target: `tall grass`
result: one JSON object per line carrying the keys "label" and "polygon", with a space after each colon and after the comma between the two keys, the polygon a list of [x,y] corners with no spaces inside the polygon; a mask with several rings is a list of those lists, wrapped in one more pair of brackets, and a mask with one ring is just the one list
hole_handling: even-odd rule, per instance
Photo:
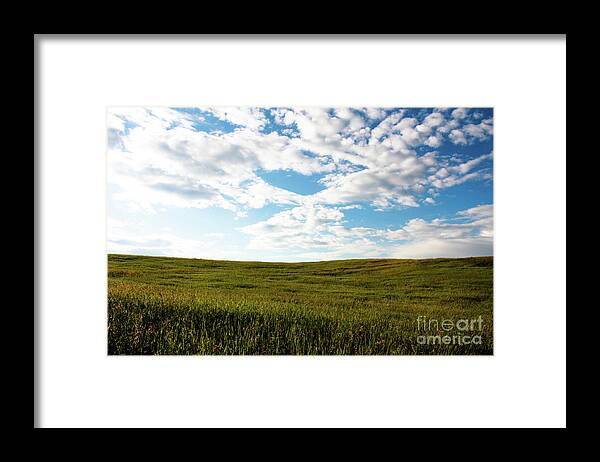
{"label": "tall grass", "polygon": [[[108,354],[145,354],[316,355],[491,354],[493,350],[492,309],[492,258],[417,260],[354,260],[294,264],[222,261],[109,255],[108,334]],[[482,344],[419,344],[417,339],[420,334],[435,335],[448,334],[440,328],[427,332],[418,329],[417,316],[451,320],[483,318]]]}

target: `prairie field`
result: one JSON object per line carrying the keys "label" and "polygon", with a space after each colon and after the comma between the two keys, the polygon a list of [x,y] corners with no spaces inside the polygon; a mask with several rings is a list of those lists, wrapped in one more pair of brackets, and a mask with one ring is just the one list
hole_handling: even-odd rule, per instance
{"label": "prairie field", "polygon": [[108,262],[108,354],[115,355],[493,355],[493,257],[445,258],[418,260],[366,259],[297,263],[244,262],[109,254]]}

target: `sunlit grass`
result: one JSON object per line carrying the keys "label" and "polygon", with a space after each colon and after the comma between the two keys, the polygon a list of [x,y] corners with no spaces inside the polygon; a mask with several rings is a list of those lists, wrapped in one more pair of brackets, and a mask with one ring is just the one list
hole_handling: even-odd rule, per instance
{"label": "sunlit grass", "polygon": [[[310,263],[284,263],[240,262],[119,255],[108,255],[109,292],[108,297],[108,354],[169,354],[298,355],[490,354],[493,350],[492,307],[493,257],[420,260],[350,260]],[[446,335],[442,329],[422,333],[417,323],[417,316],[452,320],[482,318],[481,344],[418,344],[417,338],[419,334]]]}

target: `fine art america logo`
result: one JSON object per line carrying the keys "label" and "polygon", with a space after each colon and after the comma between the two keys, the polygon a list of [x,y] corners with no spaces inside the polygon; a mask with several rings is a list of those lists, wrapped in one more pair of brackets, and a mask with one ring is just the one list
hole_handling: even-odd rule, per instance
{"label": "fine art america logo", "polygon": [[417,316],[417,329],[419,333],[417,337],[417,342],[419,345],[454,344],[462,345],[471,344],[481,345],[482,341],[482,336],[483,320],[481,316],[473,319],[461,319],[457,320],[445,319],[440,320],[423,316]]}

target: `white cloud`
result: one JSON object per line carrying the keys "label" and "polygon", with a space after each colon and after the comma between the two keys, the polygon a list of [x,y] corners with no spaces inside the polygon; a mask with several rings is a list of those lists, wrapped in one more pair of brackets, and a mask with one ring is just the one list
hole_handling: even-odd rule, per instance
{"label": "white cloud", "polygon": [[428,126],[431,127],[437,127],[443,124],[445,121],[444,115],[440,112],[433,112],[424,118],[424,120],[423,124]]}
{"label": "white cloud", "polygon": [[[296,248],[298,255],[386,255],[391,252],[423,254],[428,240],[432,249],[441,249],[439,241],[453,239],[453,253],[464,253],[475,245],[473,239],[487,239],[486,234],[475,236],[463,224],[438,221],[409,223],[401,229],[383,231],[366,227],[346,227],[343,211],[366,207],[380,210],[434,204],[439,190],[489,176],[489,171],[480,166],[492,153],[463,161],[458,157],[449,159],[427,148],[440,148],[446,138],[454,144],[463,145],[485,140],[493,134],[492,119],[482,120],[476,124],[467,122],[476,120],[463,108],[450,111],[435,111],[425,116],[405,117],[403,110],[392,112],[377,108],[316,108],[272,109],[270,115],[287,131],[266,133],[260,130],[267,124],[266,111],[255,108],[207,108],[215,116],[239,126],[227,133],[196,130],[195,125],[204,121],[201,115],[164,108],[112,108],[106,116],[109,131],[108,178],[111,185],[111,199],[137,212],[158,213],[168,207],[191,208],[219,207],[230,211],[238,218],[248,217],[248,211],[274,204],[290,207],[266,220],[241,228],[255,250]],[[260,176],[262,171],[288,171],[303,175],[321,174],[324,189],[312,194],[302,195],[270,184]],[[200,250],[195,244],[160,234],[147,236],[144,240],[121,239],[113,245],[117,248],[132,250],[154,246],[158,252],[173,252],[175,247]],[[457,217],[486,229],[482,218],[472,210]],[[411,247],[391,245],[402,237]]]}
{"label": "white cloud", "polygon": [[[301,136],[296,138],[273,133],[267,134],[256,131],[266,120],[263,111],[255,108],[209,108],[216,115],[246,127],[224,134],[213,134],[192,129],[199,117],[166,108],[115,108],[108,113],[108,126],[117,131],[109,152],[109,180],[118,185],[117,199],[129,202],[131,207],[156,212],[156,206],[199,207],[218,206],[241,214],[247,208],[260,208],[268,203],[301,204],[305,199],[299,195],[267,184],[255,173],[260,169],[267,171],[290,170],[305,175],[329,173],[322,181],[326,189],[314,195],[314,201],[323,204],[369,203],[378,208],[401,206],[418,206],[418,196],[427,186],[446,188],[480,176],[464,174],[480,160],[476,159],[461,166],[448,168],[453,174],[443,175],[443,169],[436,175],[430,175],[437,163],[434,151],[419,157],[412,147],[418,144],[436,147],[442,143],[443,133],[431,134],[453,125],[439,111],[425,116],[420,124],[415,117],[403,118],[403,110],[388,115],[371,131],[359,112],[344,108],[329,110],[321,108],[279,109],[271,111],[274,116],[287,124],[295,124]],[[467,143],[467,136],[473,140],[491,134],[491,120],[486,120],[477,125],[471,124],[451,131],[449,137],[455,143]],[[383,117],[385,111],[371,111],[370,117]],[[128,121],[131,128],[125,136],[124,121]]]}
{"label": "white cloud", "polygon": [[[114,124],[117,119],[128,122],[133,125],[142,126],[155,131],[168,129],[175,126],[178,126],[189,129],[193,127],[194,122],[198,121],[198,117],[193,115],[175,110],[170,108],[160,107],[112,107],[107,112],[107,119],[109,124]],[[124,126],[122,124],[120,130],[123,130]]]}
{"label": "white cloud", "polygon": [[467,117],[468,113],[468,109],[464,108],[456,108],[458,109],[454,109],[451,114],[452,118],[457,119],[463,119]]}
{"label": "white cloud", "polygon": [[307,155],[291,143],[290,138],[273,133],[266,135],[247,129],[240,129],[228,134],[218,135],[193,130],[178,124],[190,121],[174,113],[162,113],[160,118],[152,112],[126,110],[118,113],[136,125],[119,138],[120,145],[113,145],[108,154],[109,181],[118,187],[115,198],[129,203],[130,207],[155,213],[157,205],[202,208],[216,206],[235,211],[240,207],[259,208],[268,203],[291,204],[302,202],[300,195],[267,184],[256,174],[257,170],[292,170],[304,175],[332,170],[335,166],[323,164],[317,157]]}
{"label": "white cloud", "polygon": [[483,205],[466,210],[457,213],[453,220],[436,219],[429,221],[421,219],[413,219],[399,229],[387,230],[365,227],[344,227],[344,214],[340,208],[330,208],[312,204],[308,204],[278,213],[264,221],[240,229],[252,237],[249,248],[259,250],[286,249],[291,252],[297,252],[297,256],[321,258],[345,258],[357,254],[365,257],[365,251],[372,256],[389,256],[401,258],[458,257],[484,255],[493,255],[493,210],[491,205]]}
{"label": "white cloud", "polygon": [[396,247],[392,249],[389,255],[393,258],[457,258],[473,256],[487,256],[493,254],[493,244],[491,239],[477,238],[448,239],[446,238],[431,238],[419,241],[416,241],[406,245]]}
{"label": "white cloud", "polygon": [[455,144],[466,145],[474,142],[475,141],[483,141],[489,138],[493,133],[492,119],[487,119],[477,124],[467,124],[462,127],[462,129],[453,129],[448,136],[451,141]]}
{"label": "white cloud", "polygon": [[390,254],[397,258],[461,257],[489,255],[493,255],[493,208],[489,204],[476,207],[457,213],[456,218],[461,221],[436,219],[429,222],[421,219],[414,219],[396,233],[408,242],[394,246],[390,249]]}
{"label": "white cloud", "polygon": [[425,168],[424,164],[415,158],[408,158],[395,167],[365,169],[357,172],[330,176],[325,183],[326,189],[315,194],[315,201],[327,204],[343,204],[355,202],[367,202],[379,207],[389,207],[395,205],[418,206],[412,190],[418,183]]}
{"label": "white cloud", "polygon": [[398,128],[394,126],[399,123],[402,118],[402,112],[397,112],[392,114],[387,117],[376,126],[371,132],[371,142],[377,141],[383,136],[390,133],[393,127]]}
{"label": "white cloud", "polygon": [[485,218],[489,218],[493,216],[493,206],[490,204],[484,204],[486,205],[481,205],[465,210],[458,212],[458,215],[464,216],[481,219]]}
{"label": "white cloud", "polygon": [[460,126],[460,122],[456,119],[452,119],[450,120],[436,128],[437,133],[441,136],[446,135],[453,130],[459,127]]}
{"label": "white cloud", "polygon": [[493,132],[492,119],[487,119],[476,125],[474,124],[468,124],[463,127],[463,132],[467,134],[470,138],[475,138],[481,141],[487,139]]}
{"label": "white cloud", "polygon": [[463,131],[458,129],[453,129],[448,136],[450,140],[451,141],[455,144],[461,145],[465,145],[468,143],[464,133]]}
{"label": "white cloud", "polygon": [[107,128],[110,130],[115,130],[119,132],[123,132],[125,130],[125,126],[124,122],[122,118],[116,116],[114,113],[108,112],[107,115]]}
{"label": "white cloud", "polygon": [[426,145],[430,147],[435,148],[440,147],[442,143],[442,138],[439,136],[429,136],[425,142]]}
{"label": "white cloud", "polygon": [[250,128],[248,129],[257,130],[263,127],[266,123],[266,117],[261,109],[248,107],[212,107],[207,109],[217,117],[223,120],[226,120],[234,124]]}
{"label": "white cloud", "polygon": [[484,161],[492,158],[492,153],[489,153],[456,165],[450,165],[448,164],[438,170],[435,174],[430,176],[428,179],[431,185],[440,189],[458,185],[470,180],[484,177],[481,171],[471,172],[473,169]]}
{"label": "white cloud", "polygon": [[326,246],[336,246],[336,236],[332,230],[339,226],[344,215],[339,209],[310,204],[292,208],[275,214],[267,220],[240,228],[242,232],[253,236],[249,248],[263,250],[297,248],[301,249]]}
{"label": "white cloud", "polygon": [[362,110],[370,120],[380,120],[384,118],[386,114],[385,110],[384,110],[380,108],[374,108],[370,107],[372,108],[362,108]]}
{"label": "white cloud", "polygon": [[448,167],[449,172],[455,172],[461,174],[465,174],[472,170],[476,166],[480,164],[480,163],[484,161],[492,158],[492,153],[486,154],[470,160],[460,164],[460,165],[452,167]]}

